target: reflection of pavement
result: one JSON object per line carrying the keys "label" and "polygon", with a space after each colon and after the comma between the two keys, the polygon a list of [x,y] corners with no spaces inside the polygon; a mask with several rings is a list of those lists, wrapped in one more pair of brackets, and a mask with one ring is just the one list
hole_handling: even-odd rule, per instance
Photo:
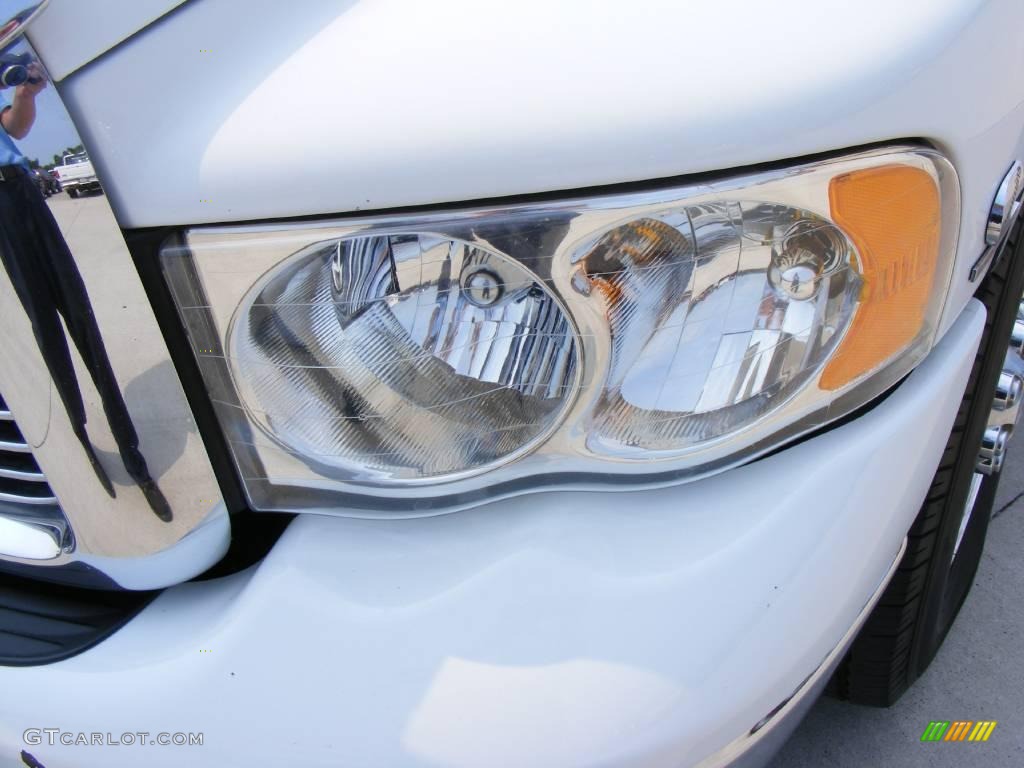
{"label": "reflection of pavement", "polygon": [[[105,195],[95,192],[75,199],[62,192],[47,199],[49,205],[80,268],[111,359],[141,441],[140,447],[154,476],[176,513],[173,526],[186,531],[197,512],[211,509],[219,495],[212,485],[204,450],[201,465],[186,466],[184,461],[175,465],[189,442],[200,443],[193,420],[182,415],[188,413],[177,376],[170,362],[162,338],[140,338],[140,319],[152,313]],[[87,430],[101,460],[121,497],[124,493],[137,494],[119,456],[102,409],[102,403],[72,343],[72,353],[87,408]],[[164,524],[143,515],[152,535],[164,537]],[[63,406],[54,395],[52,415]],[[109,505],[108,498],[96,498],[93,503]],[[139,508],[148,509],[139,493]],[[102,549],[103,542],[91,542]],[[90,503],[80,497],[78,503]]]}
{"label": "reflection of pavement", "polygon": [[[1011,444],[981,564],[970,594],[931,667],[892,709],[870,709],[822,697],[769,768],[814,768],[878,766],[937,768],[982,768],[1024,765],[1024,655],[1020,652],[1024,628],[1024,613],[1020,603],[1024,583],[1024,437],[1018,436],[1019,445]],[[999,722],[988,742],[980,744],[921,744],[920,737],[931,720],[994,720]]]}
{"label": "reflection of pavement", "polygon": [[[73,200],[64,192],[47,200],[87,282],[87,289],[102,330],[121,385],[130,396],[137,389],[134,399],[126,398],[133,418],[138,424],[159,419],[161,406],[167,406],[168,394],[160,388],[166,381],[154,381],[147,387],[135,384],[136,378],[152,378],[148,372],[166,359],[155,350],[139,348],[138,340],[130,322],[118,322],[120,314],[127,318],[129,303],[146,300],[140,289],[117,279],[122,257],[126,247],[104,195],[94,193]],[[90,387],[82,388],[86,397],[100,407],[99,401]],[[90,411],[89,425],[104,423],[101,409],[94,418]],[[79,367],[80,380],[88,381],[88,373]],[[127,478],[122,467],[116,474]],[[76,354],[76,365],[81,363]]]}
{"label": "reflection of pavement", "polygon": [[[85,277],[90,298],[102,328],[111,358],[118,356],[117,372],[126,371],[132,378],[156,362],[143,350],[131,350],[132,328],[125,323],[107,323],[105,316],[108,307],[124,312],[130,300],[138,300],[138,296],[125,295],[125,288],[112,270],[119,260],[114,256],[123,253],[126,247],[117,224],[113,218],[105,195],[93,193],[73,200],[64,192],[51,196],[47,201]],[[118,352],[131,352],[122,361]],[[111,268],[103,270],[103,263],[112,264]],[[119,378],[122,388],[127,384]],[[132,408],[133,419],[137,415]],[[102,275],[96,280],[93,275]]]}

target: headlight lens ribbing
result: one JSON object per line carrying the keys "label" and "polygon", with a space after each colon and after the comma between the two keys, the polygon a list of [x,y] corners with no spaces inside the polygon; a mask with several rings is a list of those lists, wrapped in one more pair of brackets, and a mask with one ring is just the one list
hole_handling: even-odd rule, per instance
{"label": "headlight lens ribbing", "polygon": [[575,335],[565,311],[538,278],[510,258],[467,242],[420,235],[364,236],[313,244],[266,277],[241,304],[230,334],[230,364],[234,381],[242,383],[244,406],[255,422],[289,450],[347,474],[391,480],[413,480],[477,470],[521,452],[555,425],[573,395],[579,367]]}

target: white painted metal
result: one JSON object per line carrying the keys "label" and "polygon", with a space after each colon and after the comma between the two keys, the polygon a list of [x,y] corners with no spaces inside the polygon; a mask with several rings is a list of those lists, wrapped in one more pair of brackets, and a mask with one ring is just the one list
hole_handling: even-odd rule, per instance
{"label": "white painted metal", "polygon": [[186,0],[75,0],[50,0],[50,4],[33,24],[32,30],[37,49],[46,63],[48,73],[54,80],[61,80],[71,72],[118,44]]}
{"label": "white painted metal", "polygon": [[632,493],[548,493],[430,519],[386,521],[299,515],[266,560],[240,575],[171,588],[109,640],[67,661],[36,668],[0,668],[0,754],[18,755],[25,729],[55,727],[71,732],[204,732],[204,747],[30,747],[41,763],[89,766],[270,765],[689,765],[715,753],[746,732],[794,692],[840,641],[886,573],[918,509],[946,440],[982,332],[985,310],[973,301],[933,353],[890,398],[859,419],[759,462],[687,486]]}
{"label": "white painted metal", "polygon": [[[822,3],[809,0],[733,4],[598,0],[477,2],[461,0],[312,3],[289,9],[271,0],[207,0],[182,6],[146,32],[67,79],[61,86],[124,226],[230,221],[422,205],[638,181],[780,160],[881,141],[920,136],[947,152],[960,172],[964,204],[959,259],[943,329],[953,321],[976,287],[966,279],[984,244],[985,225],[996,190],[1013,158],[1020,156],[1024,99],[1024,4],[1017,0],[865,0],[855,3]],[[46,28],[28,34],[40,46]],[[56,18],[61,2],[46,12]]]}

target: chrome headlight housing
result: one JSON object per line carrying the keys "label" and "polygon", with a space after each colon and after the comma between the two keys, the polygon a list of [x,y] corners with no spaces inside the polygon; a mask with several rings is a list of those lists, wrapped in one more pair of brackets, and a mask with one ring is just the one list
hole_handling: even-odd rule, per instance
{"label": "chrome headlight housing", "polygon": [[897,382],[929,351],[933,341],[954,258],[959,199],[956,172],[939,153],[921,148],[894,148],[717,181],[638,192],[489,208],[311,222],[190,229],[161,250],[162,267],[254,509],[419,513],[469,506],[490,498],[554,486],[609,487],[673,482],[729,467],[849,413]]}

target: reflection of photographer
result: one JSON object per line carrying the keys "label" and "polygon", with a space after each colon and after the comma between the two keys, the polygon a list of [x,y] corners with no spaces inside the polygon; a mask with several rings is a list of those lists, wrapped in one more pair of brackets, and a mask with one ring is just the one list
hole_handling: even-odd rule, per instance
{"label": "reflection of photographer", "polygon": [[37,74],[33,76],[31,69],[33,62],[30,54],[26,53],[18,54],[6,53],[0,55],[0,87],[12,87],[21,85],[28,82],[33,84],[43,82],[43,78]]}
{"label": "reflection of photographer", "polygon": [[4,87],[8,84],[4,79],[19,80],[10,84],[17,86],[11,105],[4,108],[0,116],[0,123],[6,133],[0,139],[0,165],[18,164],[28,168],[28,163],[11,140],[24,138],[32,127],[36,116],[35,96],[46,87],[46,82],[38,63],[30,59],[26,53],[16,58],[20,60],[12,63],[13,54],[0,55],[0,82]]}
{"label": "reflection of photographer", "polygon": [[54,217],[29,171],[29,164],[12,140],[26,137],[36,120],[36,95],[47,86],[40,64],[27,55],[1,54],[0,59],[0,89],[17,82],[11,102],[0,113],[0,258],[30,322],[37,342],[75,433],[101,482],[112,497],[116,490],[97,458],[86,431],[86,412],[66,336],[73,340],[101,398],[104,411],[125,468],[141,490],[156,515],[169,522],[172,512],[152,477],[138,446],[139,440],[111,366],[83,280]]}

